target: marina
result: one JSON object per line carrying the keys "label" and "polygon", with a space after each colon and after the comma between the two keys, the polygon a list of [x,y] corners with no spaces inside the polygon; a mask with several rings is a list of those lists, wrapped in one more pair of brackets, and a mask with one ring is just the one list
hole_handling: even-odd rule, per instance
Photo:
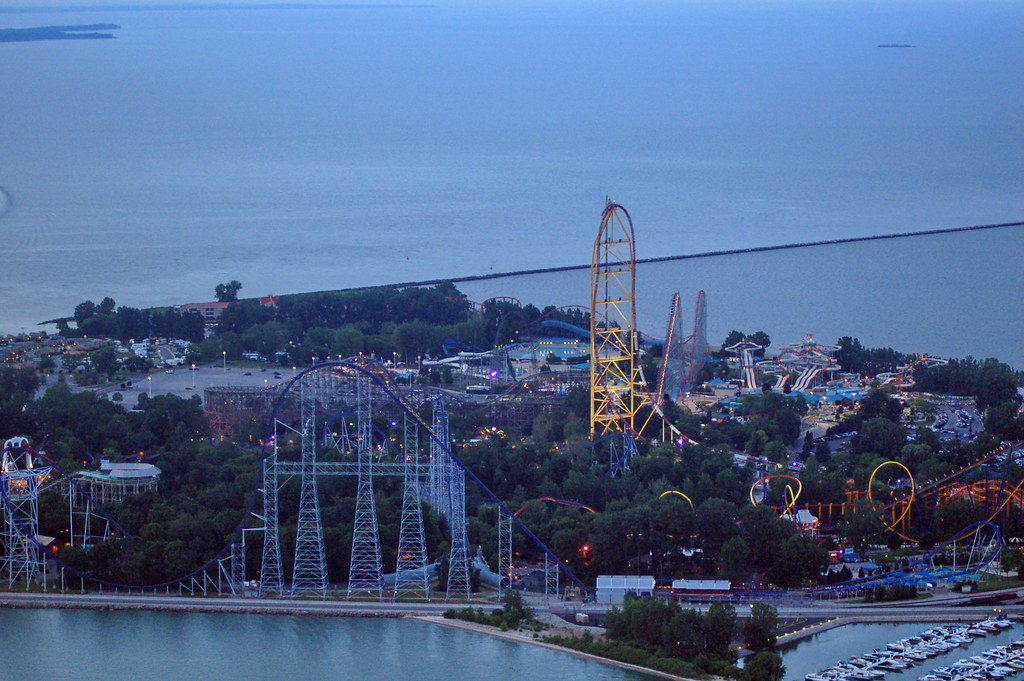
{"label": "marina", "polygon": [[[963,623],[934,625],[922,630],[920,624],[908,624],[886,630],[880,625],[853,625],[828,632],[842,645],[821,647],[813,651],[798,646],[783,652],[787,668],[787,678],[802,678],[806,681],[863,681],[886,678],[902,681],[987,681],[1009,677],[1024,670],[1024,640],[1019,637],[1019,627],[1006,618],[994,616],[968,624]],[[844,654],[844,658],[825,668],[809,671],[803,666],[806,662],[819,667],[822,659]],[[876,636],[872,642],[862,635],[870,631],[876,634],[885,633],[900,637],[881,644]],[[861,643],[876,644],[873,649],[852,655],[853,646]],[[931,669],[922,673],[921,668],[933,665]]]}

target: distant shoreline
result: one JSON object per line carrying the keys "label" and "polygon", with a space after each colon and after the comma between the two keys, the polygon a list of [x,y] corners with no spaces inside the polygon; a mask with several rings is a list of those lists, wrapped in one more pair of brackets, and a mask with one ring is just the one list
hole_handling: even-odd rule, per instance
{"label": "distant shoreline", "polygon": [[[926,236],[1019,227],[1024,227],[1024,221],[936,229],[858,237],[851,237],[827,240],[714,251],[636,259],[637,265],[727,256],[863,242],[910,238]],[[288,298],[323,293],[338,293],[382,289],[430,286],[446,283],[474,282],[534,275],[589,270],[590,264],[527,269],[457,277],[447,277],[413,281],[281,294],[279,297]],[[37,326],[54,324],[62,319],[71,320],[68,316],[37,322]]]}
{"label": "distant shoreline", "polygon": [[0,28],[0,43],[10,43],[63,40],[100,40],[117,39],[113,34],[98,32],[119,29],[120,26],[113,24],[92,24],[90,25],[78,25],[46,26],[23,28]]}
{"label": "distant shoreline", "polygon": [[188,11],[263,10],[311,10],[334,9],[366,9],[429,8],[435,6],[430,4],[414,4],[396,3],[380,4],[358,3],[334,3],[320,4],[308,2],[247,2],[239,3],[217,2],[207,2],[185,3],[171,2],[158,4],[144,5],[117,3],[104,3],[93,5],[67,6],[28,6],[0,8],[0,14],[63,13],[104,12]]}

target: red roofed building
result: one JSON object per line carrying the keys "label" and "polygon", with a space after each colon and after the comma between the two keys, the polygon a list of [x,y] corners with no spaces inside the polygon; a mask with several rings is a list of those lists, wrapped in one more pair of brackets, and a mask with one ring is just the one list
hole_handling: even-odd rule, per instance
{"label": "red roofed building", "polygon": [[[174,310],[195,310],[199,312],[206,324],[216,324],[224,310],[231,303],[227,302],[202,302],[200,303],[188,303],[175,306]],[[267,296],[259,298],[259,301],[262,306],[276,306],[278,302],[278,296]]]}

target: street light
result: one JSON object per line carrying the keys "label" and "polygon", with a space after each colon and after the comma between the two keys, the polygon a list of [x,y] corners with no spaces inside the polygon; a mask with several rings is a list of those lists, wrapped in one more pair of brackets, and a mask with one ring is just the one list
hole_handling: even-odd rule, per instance
{"label": "street light", "polygon": [[152,376],[147,376],[148,382],[148,394],[149,398],[152,398]]}
{"label": "street light", "polygon": [[222,351],[223,371],[225,374],[226,372],[226,351]]}
{"label": "street light", "polygon": [[192,380],[192,388],[194,391],[195,387],[195,363],[191,364]]}

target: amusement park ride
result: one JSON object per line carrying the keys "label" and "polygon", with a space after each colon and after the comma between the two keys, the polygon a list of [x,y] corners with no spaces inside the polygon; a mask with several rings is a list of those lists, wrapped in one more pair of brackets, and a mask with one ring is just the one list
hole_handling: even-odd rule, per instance
{"label": "amusement park ride", "polygon": [[[547,595],[557,594],[560,573],[586,590],[570,569],[533,532],[458,459],[448,440],[447,417],[442,401],[435,402],[432,423],[426,423],[402,397],[383,366],[360,357],[317,364],[296,375],[278,395],[273,408],[259,476],[244,515],[230,541],[213,560],[193,572],[170,581],[151,584],[117,584],[84,573],[67,564],[47,548],[39,534],[39,492],[43,484],[77,485],[20,437],[7,442],[3,450],[0,500],[4,508],[2,574],[10,585],[45,578],[47,560],[58,566],[62,580],[69,574],[95,586],[139,590],[219,591],[263,597],[307,594],[325,598],[333,579],[328,575],[318,483],[323,477],[348,476],[356,480],[356,507],[346,596],[375,599],[430,599],[429,582],[437,566],[428,562],[421,501],[446,517],[450,532],[446,598],[470,598],[470,571],[474,564],[466,530],[466,480],[498,511],[499,572],[484,574],[500,589],[509,587],[513,527],[535,543],[544,557]],[[395,572],[384,573],[374,486],[382,478],[398,478],[404,491]],[[286,583],[281,543],[280,514],[282,491],[295,478],[299,486],[291,583]],[[247,534],[261,535],[262,552],[257,567],[247,554]],[[93,510],[111,522],[115,536],[131,536],[96,504]],[[386,431],[373,421],[383,417],[391,427]]]}
{"label": "amusement park ride", "polygon": [[[673,295],[661,366],[655,384],[648,383],[640,371],[638,352],[638,332],[635,321],[636,258],[634,228],[628,212],[620,205],[610,202],[605,207],[593,250],[591,268],[590,353],[590,433],[596,445],[602,442],[622,444],[621,455],[617,457],[615,447],[611,446],[611,474],[627,469],[629,458],[636,452],[635,439],[656,415],[662,420],[663,430],[670,430],[675,441],[681,445],[689,440],[666,417],[662,408],[663,398],[674,399],[693,382],[708,353],[706,334],[706,297],[702,290],[698,296],[693,333],[683,338],[679,311],[679,293]],[[638,416],[645,405],[650,408],[644,423],[639,423]]]}
{"label": "amusement park ride", "polygon": [[[84,573],[62,562],[39,533],[39,492],[49,485],[62,485],[69,500],[70,525],[85,506],[87,517],[103,523],[102,537],[129,536],[88,492],[20,437],[5,442],[0,461],[0,501],[3,507],[0,534],[0,574],[11,585],[46,578],[47,560],[56,563],[62,579],[67,572],[87,583],[133,590],[221,591],[263,597],[308,594],[324,599],[340,575],[328,575],[319,482],[326,476],[354,477],[356,492],[352,545],[345,596],[375,599],[430,599],[430,578],[438,566],[429,562],[422,501],[446,519],[449,531],[445,598],[469,598],[473,557],[466,529],[467,483],[497,511],[498,572],[489,574],[499,590],[510,587],[513,527],[536,544],[545,561],[545,593],[557,594],[560,572],[585,592],[589,590],[523,522],[521,515],[531,503],[546,501],[597,513],[581,502],[544,497],[513,511],[464,465],[451,447],[445,404],[437,398],[429,423],[422,419],[382,365],[361,357],[316,364],[294,376],[282,389],[264,392],[259,399],[272,406],[258,478],[244,514],[227,545],[209,563],[171,581],[152,584],[115,584]],[[678,439],[683,437],[663,414],[663,399],[675,400],[694,380],[708,352],[705,295],[699,292],[692,333],[684,336],[678,293],[673,296],[660,371],[653,386],[643,378],[638,359],[638,333],[635,322],[635,257],[633,224],[624,207],[609,202],[603,211],[591,267],[590,342],[590,431],[595,447],[609,442],[609,475],[626,469],[636,450],[635,438],[656,414]],[[957,574],[971,574],[996,559],[1002,542],[1001,528],[1009,513],[1024,511],[1024,481],[1010,485],[1007,472],[1021,443],[1006,445],[941,478],[919,486],[904,464],[890,460],[874,469],[865,491],[850,490],[844,503],[800,504],[802,491],[799,478],[769,474],[751,486],[750,503],[771,505],[809,534],[867,506],[877,513],[884,530],[914,542],[930,527],[936,507],[966,501],[977,513],[977,522],[954,535],[948,543],[971,546]],[[772,366],[785,376],[797,375],[794,386],[809,386],[817,377],[834,370],[833,348],[808,340],[786,348]],[[374,484],[387,477],[398,482],[403,494],[395,565],[384,566]],[[298,509],[296,521],[290,583],[286,582],[281,537],[281,493],[293,479],[298,486]],[[898,467],[910,482],[907,493],[876,498],[880,470]],[[749,388],[753,382],[755,344],[745,342],[728,349],[740,355]],[[931,572],[946,546],[942,545],[906,570]],[[994,461],[1005,461],[1001,477],[975,475]],[[246,536],[259,535],[260,556],[248,556]],[[693,512],[693,501],[681,491],[668,490],[661,497],[684,499]],[[862,588],[871,581],[857,580],[849,588]],[[98,539],[87,532],[86,546]],[[647,422],[640,422],[647,405]]]}
{"label": "amusement park ride", "polygon": [[[753,484],[749,493],[751,504],[768,504],[772,498],[781,503],[771,506],[780,514],[793,520],[800,531],[814,538],[827,524],[834,525],[845,517],[860,513],[870,513],[876,516],[881,530],[892,533],[904,541],[919,543],[935,522],[936,510],[954,503],[963,503],[974,516],[975,520],[919,559],[895,573],[880,574],[829,587],[829,592],[863,588],[878,583],[932,581],[937,577],[954,581],[977,578],[977,573],[998,558],[1004,541],[1004,529],[1011,518],[1019,524],[1024,507],[1024,480],[1013,484],[1008,478],[1011,465],[1020,454],[1024,454],[1024,441],[1005,444],[938,478],[919,485],[906,465],[898,461],[885,461],[874,468],[864,490],[848,488],[845,502],[801,504],[802,484],[795,476],[779,474],[765,476]],[[901,485],[889,488],[881,483],[880,471],[894,467],[901,476]],[[942,559],[953,561],[952,569],[939,564]],[[779,481],[773,493],[770,489],[773,481]],[[997,475],[992,464],[1002,466]]]}
{"label": "amusement park ride", "polygon": [[804,391],[822,382],[825,377],[839,371],[840,366],[832,355],[839,350],[839,346],[822,344],[808,334],[802,342],[780,347],[778,358],[758,362],[755,366],[763,371],[776,374],[777,379],[773,389],[782,390],[792,380],[790,387],[795,391]]}

